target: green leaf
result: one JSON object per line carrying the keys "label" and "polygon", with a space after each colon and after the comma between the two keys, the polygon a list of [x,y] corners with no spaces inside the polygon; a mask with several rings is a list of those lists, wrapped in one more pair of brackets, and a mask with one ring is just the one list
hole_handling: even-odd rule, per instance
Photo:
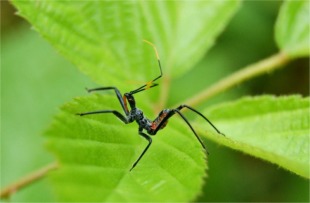
{"label": "green leaf", "polygon": [[276,41],[281,50],[288,54],[289,56],[294,57],[298,57],[307,56],[310,54],[309,49],[310,39],[309,41],[310,31],[309,33],[310,27],[310,21],[309,17],[310,9],[310,5],[308,0],[300,0],[296,1],[290,0],[292,1],[287,1],[282,5],[276,24],[275,31],[275,35]]}
{"label": "green leaf", "polygon": [[[309,98],[302,98],[299,96],[278,97],[269,96],[253,97],[241,99],[235,102],[223,104],[212,108],[204,113],[208,116],[221,131],[226,134],[226,138],[204,133],[209,138],[219,143],[271,162],[295,173],[301,176],[309,178],[309,128]],[[200,126],[204,126],[202,122],[197,121]]]}
{"label": "green leaf", "polygon": [[[129,80],[147,81],[158,74],[156,58],[149,45],[143,44],[141,40],[146,39],[154,43],[158,48],[165,74],[168,77],[182,74],[200,60],[203,55],[213,44],[216,37],[224,27],[239,5],[239,1],[183,1],[179,2],[175,1],[68,1],[25,1],[13,0],[14,5],[18,8],[20,15],[25,17],[44,37],[81,70],[99,84],[120,85]],[[132,88],[129,83],[128,88]]]}
{"label": "green leaf", "polygon": [[[177,116],[171,118],[165,130],[159,132],[153,137],[153,143],[145,155],[134,169],[130,173],[129,170],[134,162],[139,156],[148,143],[145,139],[138,135],[138,127],[135,123],[126,125],[121,122],[112,114],[91,115],[82,117],[74,114],[81,112],[105,109],[121,109],[115,95],[94,95],[76,99],[65,105],[54,120],[52,125],[46,133],[49,138],[48,147],[59,158],[61,169],[52,174],[58,198],[63,201],[92,201],[99,202],[103,201],[110,202],[115,201],[119,202],[124,201],[136,202],[187,201],[193,200],[201,190],[206,167],[205,158],[205,152],[186,124]],[[149,106],[143,103],[141,107],[146,115],[150,112]]]}

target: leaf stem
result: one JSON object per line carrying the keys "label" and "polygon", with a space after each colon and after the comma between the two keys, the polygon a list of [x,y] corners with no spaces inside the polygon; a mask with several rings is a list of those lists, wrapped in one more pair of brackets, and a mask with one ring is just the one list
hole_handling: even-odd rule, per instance
{"label": "leaf stem", "polygon": [[56,162],[49,164],[46,166],[38,170],[31,173],[17,181],[18,182],[13,183],[10,185],[1,190],[0,197],[1,199],[8,198],[14,193],[19,190],[38,180],[42,178],[49,172],[58,168],[58,163]]}
{"label": "leaf stem", "polygon": [[199,104],[204,101],[234,86],[250,79],[277,69],[288,63],[291,59],[284,53],[280,52],[256,63],[249,65],[234,73],[221,80],[210,87],[206,89],[199,93],[194,97],[183,102],[188,105],[194,106]]}

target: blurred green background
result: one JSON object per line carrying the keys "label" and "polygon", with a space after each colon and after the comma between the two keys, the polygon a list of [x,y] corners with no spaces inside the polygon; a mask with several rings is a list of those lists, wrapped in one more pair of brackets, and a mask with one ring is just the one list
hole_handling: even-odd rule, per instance
{"label": "blurred green background", "polygon": [[[14,15],[15,9],[6,1],[1,1],[1,188],[17,180],[21,177],[55,160],[44,148],[44,139],[42,135],[59,106],[75,97],[86,94],[84,88],[97,86],[92,82],[52,48],[39,34],[32,30],[30,25],[22,19]],[[216,81],[249,64],[265,58],[277,52],[277,48],[274,41],[273,28],[281,2],[277,1],[245,1],[241,8],[218,39],[215,45],[195,68],[186,74],[172,81],[171,95],[168,101],[170,106],[181,100],[185,100]],[[276,201],[309,202],[309,181],[266,162],[223,147],[206,140],[210,152],[208,176],[202,192],[196,201]],[[273,94],[278,95],[296,94],[309,95],[309,57],[291,62],[287,67],[264,76],[253,79],[211,99],[205,105],[209,105],[229,100],[237,99],[245,95]],[[12,197],[11,201],[54,201],[48,179],[43,179],[18,192]],[[187,87],[194,82],[195,86]]]}

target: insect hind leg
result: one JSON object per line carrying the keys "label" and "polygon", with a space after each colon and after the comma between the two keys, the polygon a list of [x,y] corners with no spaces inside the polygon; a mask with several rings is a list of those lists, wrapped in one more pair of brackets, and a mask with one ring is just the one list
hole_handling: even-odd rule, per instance
{"label": "insect hind leg", "polygon": [[187,108],[196,113],[206,120],[216,131],[218,133],[224,136],[226,135],[224,134],[218,130],[212,122],[201,113],[193,108],[187,105],[183,104],[184,105],[181,105],[175,109],[178,109],[179,111],[185,107],[186,108]]}

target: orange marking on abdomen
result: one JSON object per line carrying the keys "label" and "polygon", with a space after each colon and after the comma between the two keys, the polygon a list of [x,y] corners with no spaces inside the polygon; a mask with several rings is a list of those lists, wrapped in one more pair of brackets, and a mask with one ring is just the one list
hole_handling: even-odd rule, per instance
{"label": "orange marking on abdomen", "polygon": [[[167,113],[165,112],[163,113],[152,122],[151,129],[154,130],[155,130],[162,121],[167,115]],[[168,120],[164,122],[160,128],[161,129],[162,129],[167,125],[168,121]]]}

